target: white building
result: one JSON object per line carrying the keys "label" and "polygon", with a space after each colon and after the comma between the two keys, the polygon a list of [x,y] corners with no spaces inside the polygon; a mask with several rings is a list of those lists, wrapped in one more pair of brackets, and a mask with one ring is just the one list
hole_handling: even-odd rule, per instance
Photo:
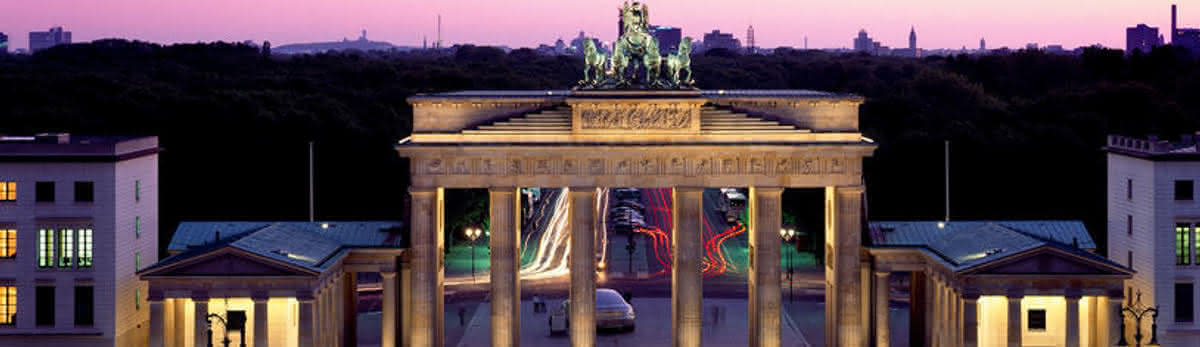
{"label": "white building", "polygon": [[134,275],[136,270],[154,263],[158,258],[158,139],[154,137],[73,137],[64,133],[31,137],[0,137],[0,346],[143,346],[147,341],[149,310],[145,302],[148,286]]}
{"label": "white building", "polygon": [[[1200,285],[1200,238],[1200,204],[1196,199],[1195,181],[1200,179],[1200,157],[1194,136],[1186,134],[1180,142],[1170,142],[1154,138],[1140,139],[1109,135],[1107,145],[1107,219],[1109,258],[1132,267],[1137,272],[1127,284],[1127,293],[1141,293],[1143,303],[1160,308],[1158,324],[1158,341],[1165,346],[1200,346],[1200,326],[1197,322],[1195,305]],[[1143,321],[1142,332],[1148,336],[1151,322]]]}

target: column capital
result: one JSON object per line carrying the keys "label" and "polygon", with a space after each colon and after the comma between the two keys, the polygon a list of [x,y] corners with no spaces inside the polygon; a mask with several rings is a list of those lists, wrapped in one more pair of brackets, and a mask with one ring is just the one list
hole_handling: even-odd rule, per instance
{"label": "column capital", "polygon": [[834,186],[835,191],[840,194],[860,194],[865,193],[866,189],[864,185],[850,185],[846,186]]}
{"label": "column capital", "polygon": [[874,273],[876,277],[885,278],[887,278],[892,273],[889,271],[875,271]]}
{"label": "column capital", "polygon": [[298,302],[311,304],[316,300],[312,292],[306,291],[297,291],[295,298]]}
{"label": "column capital", "polygon": [[519,187],[513,186],[493,186],[488,188],[489,193],[508,193],[515,194],[518,188]]}
{"label": "column capital", "polygon": [[750,186],[754,189],[756,194],[767,195],[780,195],[784,192],[785,188],[776,186]]}
{"label": "column capital", "polygon": [[700,192],[702,193],[706,188],[707,187],[691,186],[675,186],[671,188],[677,192]]}
{"label": "column capital", "polygon": [[202,302],[207,303],[210,299],[207,291],[195,291],[191,293],[190,299],[195,302]]}
{"label": "column capital", "polygon": [[434,194],[441,188],[437,187],[424,187],[410,186],[408,190],[410,194],[415,195],[422,194],[420,195],[429,194]]}
{"label": "column capital", "polygon": [[570,192],[582,192],[586,191],[589,192],[593,192],[599,187],[592,185],[588,185],[576,186],[572,185],[567,187],[568,188]]}
{"label": "column capital", "polygon": [[147,297],[148,302],[149,301],[160,301],[164,300],[164,295],[163,291],[159,290],[149,290]]}
{"label": "column capital", "polygon": [[1009,299],[1023,299],[1025,295],[1024,290],[1020,289],[1010,289],[1005,293],[1005,297]]}
{"label": "column capital", "polygon": [[269,301],[270,297],[269,293],[260,291],[259,292],[255,292],[251,294],[251,298],[254,303],[265,303]]}
{"label": "column capital", "polygon": [[380,274],[383,279],[393,279],[396,277],[397,273],[394,271],[381,271]]}

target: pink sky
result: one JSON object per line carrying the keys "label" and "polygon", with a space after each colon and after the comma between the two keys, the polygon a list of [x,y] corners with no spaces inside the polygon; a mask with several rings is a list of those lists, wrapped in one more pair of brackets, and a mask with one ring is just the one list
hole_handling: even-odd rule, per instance
{"label": "pink sky", "polygon": [[[369,38],[401,45],[420,45],[423,36],[436,36],[436,15],[443,15],[443,37],[446,42],[505,45],[513,47],[533,46],[575,36],[581,29],[606,41],[615,39],[617,0],[452,0],[430,1],[400,0],[12,0],[0,13],[0,31],[10,35],[10,49],[28,48],[28,32],[60,25],[72,32],[76,42],[118,37],[165,43],[207,41],[269,40],[275,45],[358,37],[360,29],[367,29]],[[865,29],[876,39],[892,47],[906,46],[909,26],[916,26],[922,48],[977,48],[980,37],[987,39],[989,47],[1023,47],[1026,43],[1061,44],[1067,47],[1095,44],[1124,48],[1124,28],[1140,23],[1159,27],[1161,33],[1169,30],[1169,0],[648,0],[652,24],[682,26],[685,35],[700,38],[704,32],[719,29],[744,40],[747,26],[754,24],[759,47],[802,46],[806,35],[812,48],[847,47],[859,29]],[[1200,27],[1200,1],[1180,2],[1180,26]]]}

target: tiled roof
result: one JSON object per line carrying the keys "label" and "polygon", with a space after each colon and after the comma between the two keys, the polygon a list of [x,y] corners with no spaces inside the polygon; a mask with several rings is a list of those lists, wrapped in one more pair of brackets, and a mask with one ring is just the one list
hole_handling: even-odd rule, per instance
{"label": "tiled roof", "polygon": [[870,223],[872,247],[910,247],[923,248],[939,256],[945,263],[956,271],[961,271],[1039,247],[1051,247],[1108,264],[1121,266],[1086,250],[1094,250],[1096,245],[1080,221],[953,221],[949,222],[929,221],[901,222],[882,221]]}
{"label": "tiled roof", "polygon": [[168,252],[181,252],[190,247],[213,243],[218,233],[222,239],[238,238],[246,233],[260,230],[272,225],[284,225],[294,228],[315,232],[349,247],[402,247],[404,243],[397,233],[380,232],[383,230],[395,229],[403,226],[402,222],[388,221],[351,221],[329,222],[302,222],[232,221],[208,221],[204,222],[181,222],[168,245]]}

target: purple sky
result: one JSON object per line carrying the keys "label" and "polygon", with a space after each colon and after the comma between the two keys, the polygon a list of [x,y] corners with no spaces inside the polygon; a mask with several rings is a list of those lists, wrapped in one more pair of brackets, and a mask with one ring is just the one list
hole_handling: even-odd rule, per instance
{"label": "purple sky", "polygon": [[[560,37],[569,39],[582,30],[609,42],[616,36],[616,0],[264,0],[12,0],[0,13],[0,31],[10,35],[10,49],[28,48],[28,32],[60,25],[73,32],[75,42],[114,37],[130,38],[163,43],[207,41],[269,40],[275,45],[358,37],[360,29],[367,29],[369,38],[401,45],[420,45],[423,36],[436,36],[436,15],[443,15],[443,39],[448,43],[498,44],[516,47],[550,43]],[[987,38],[989,47],[1023,47],[1026,43],[1059,44],[1069,47],[1098,43],[1111,47],[1124,48],[1124,28],[1143,22],[1168,32],[1171,0],[672,0],[648,0],[652,24],[682,26],[685,35],[699,38],[704,33],[717,28],[744,40],[747,25],[754,24],[759,47],[802,46],[806,35],[812,48],[847,47],[860,27],[887,46],[906,46],[909,26],[916,26],[922,48],[976,48],[981,37]],[[1180,1],[1180,26],[1200,27],[1200,1]]]}

